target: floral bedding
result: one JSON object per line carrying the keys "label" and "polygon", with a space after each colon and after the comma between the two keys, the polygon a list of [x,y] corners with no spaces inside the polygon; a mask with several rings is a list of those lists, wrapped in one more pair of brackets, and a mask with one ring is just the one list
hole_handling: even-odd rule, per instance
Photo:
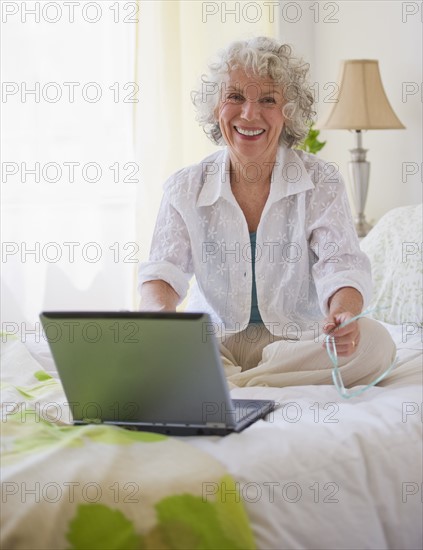
{"label": "floral bedding", "polygon": [[254,548],[255,544],[246,513],[232,477],[218,460],[178,439],[155,434],[128,430],[112,426],[90,425],[79,427],[70,425],[69,409],[60,382],[46,373],[18,340],[3,336],[2,359],[2,478],[1,547],[17,549],[86,549],[91,548],[114,549],[187,548]]}

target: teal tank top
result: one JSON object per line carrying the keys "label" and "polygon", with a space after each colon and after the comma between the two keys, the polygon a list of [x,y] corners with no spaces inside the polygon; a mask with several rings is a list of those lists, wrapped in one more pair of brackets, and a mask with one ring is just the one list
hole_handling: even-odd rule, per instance
{"label": "teal tank top", "polygon": [[251,253],[252,261],[252,299],[250,317],[249,323],[263,323],[258,307],[257,296],[256,282],[255,273],[255,267],[256,245],[256,232],[250,232]]}

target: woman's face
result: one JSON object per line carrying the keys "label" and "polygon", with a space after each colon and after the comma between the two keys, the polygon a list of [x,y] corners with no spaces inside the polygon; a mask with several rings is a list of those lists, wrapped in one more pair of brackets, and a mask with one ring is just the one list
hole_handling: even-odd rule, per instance
{"label": "woman's face", "polygon": [[224,140],[232,152],[238,157],[243,157],[260,162],[274,160],[280,135],[284,124],[284,118],[282,112],[284,102],[281,85],[275,84],[273,80],[254,76],[247,76],[241,68],[230,72],[222,82],[220,102],[215,112]]}

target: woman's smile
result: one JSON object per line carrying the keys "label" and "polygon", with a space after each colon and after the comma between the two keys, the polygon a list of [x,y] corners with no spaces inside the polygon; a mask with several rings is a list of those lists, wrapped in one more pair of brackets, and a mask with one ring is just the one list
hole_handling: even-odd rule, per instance
{"label": "woman's smile", "polygon": [[265,131],[266,130],[262,129],[249,128],[238,126],[234,126],[234,127],[238,134],[245,138],[252,139],[259,138]]}

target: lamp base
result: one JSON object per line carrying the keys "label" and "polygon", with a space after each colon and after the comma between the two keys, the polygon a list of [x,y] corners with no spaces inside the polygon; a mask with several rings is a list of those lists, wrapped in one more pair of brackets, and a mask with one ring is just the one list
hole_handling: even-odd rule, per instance
{"label": "lamp base", "polygon": [[355,226],[358,237],[361,238],[365,237],[372,228],[373,226],[369,223],[366,220],[364,214],[359,214],[355,219]]}
{"label": "lamp base", "polygon": [[356,147],[350,151],[351,155],[351,160],[348,164],[353,202],[357,216],[355,222],[356,232],[360,238],[365,237],[372,227],[365,219],[364,212],[366,202],[369,183],[370,164],[366,159],[367,150],[362,148],[362,134],[361,130],[356,130],[355,135]]}

